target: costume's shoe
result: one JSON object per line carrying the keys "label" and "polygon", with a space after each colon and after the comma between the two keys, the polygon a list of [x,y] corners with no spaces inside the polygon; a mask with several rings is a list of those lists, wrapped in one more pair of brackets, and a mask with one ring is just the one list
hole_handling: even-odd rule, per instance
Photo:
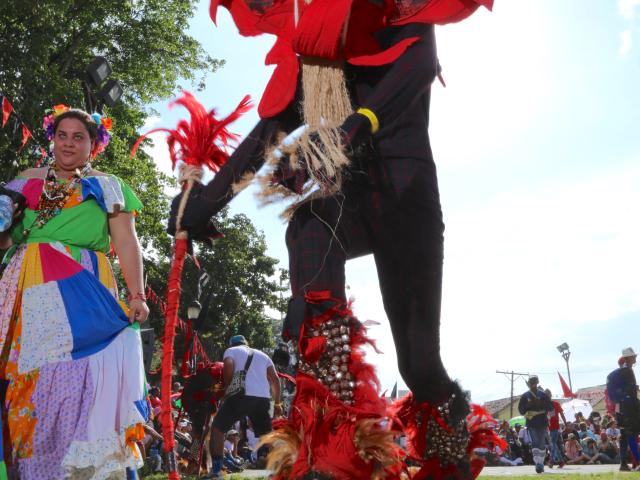
{"label": "costume's shoe", "polygon": [[[393,429],[398,425],[386,417],[386,401],[380,397],[378,384],[373,367],[365,362],[361,348],[368,340],[365,335],[365,328],[352,314],[348,306],[333,301],[331,307],[307,316],[302,327],[299,342],[299,362],[296,383],[297,390],[289,419],[274,422],[274,431],[263,438],[263,443],[270,445],[271,449],[268,459],[268,468],[274,472],[273,479],[322,480],[399,479],[402,467],[401,451],[392,439],[401,432]],[[326,301],[320,292],[307,297],[307,302]]]}
{"label": "costume's shoe", "polygon": [[419,464],[420,468],[411,478],[415,480],[431,479],[435,480],[446,479],[467,480],[476,478],[484,466],[484,460],[473,455],[473,450],[480,447],[487,447],[490,442],[506,449],[506,442],[496,435],[494,428],[497,423],[486,410],[477,405],[469,405],[466,394],[462,391],[457,383],[451,383],[451,394],[443,401],[431,403],[427,402],[416,403],[411,393],[396,402],[391,408],[391,414],[396,417],[403,423],[408,442],[407,447],[410,458]]}

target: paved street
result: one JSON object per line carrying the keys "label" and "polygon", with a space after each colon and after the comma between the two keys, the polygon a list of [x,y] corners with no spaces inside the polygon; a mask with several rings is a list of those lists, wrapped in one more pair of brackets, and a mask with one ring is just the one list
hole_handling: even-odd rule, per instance
{"label": "paved street", "polygon": [[[560,469],[556,468],[550,469],[545,466],[545,473],[539,476],[552,473],[561,474],[575,474],[579,475],[601,473],[618,472],[619,465],[568,465]],[[485,467],[480,476],[518,476],[526,475],[537,476],[534,465],[527,466],[509,467]],[[637,473],[630,474],[635,477]]]}

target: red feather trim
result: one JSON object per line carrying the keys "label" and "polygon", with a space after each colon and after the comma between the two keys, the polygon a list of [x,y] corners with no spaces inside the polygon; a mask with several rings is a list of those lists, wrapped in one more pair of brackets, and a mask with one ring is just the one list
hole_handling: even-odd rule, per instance
{"label": "red feather trim", "polygon": [[[427,426],[427,420],[430,415],[444,430],[450,430],[435,406],[425,402],[417,405],[414,401],[413,397],[410,393],[390,406],[389,410],[391,417],[397,417],[404,425],[404,431],[407,436],[407,449],[410,456],[419,461],[426,448]],[[475,448],[487,447],[490,442],[505,449],[507,443],[497,435],[493,429],[497,423],[485,409],[475,404],[470,404],[471,411],[466,419],[469,438],[467,453],[471,456]],[[446,478],[459,478],[460,473],[454,464],[450,464],[443,468],[437,458],[425,460],[422,467],[412,478],[416,480],[431,478],[435,480]],[[474,457],[471,461],[471,471],[474,477],[478,476],[484,465],[484,460]],[[422,421],[418,424],[417,417],[422,416]]]}
{"label": "red feather trim", "polygon": [[[343,403],[324,385],[312,376],[299,372],[296,377],[297,389],[290,419],[286,422],[280,421],[273,423],[274,429],[282,429],[287,426],[300,433],[302,441],[290,474],[290,478],[301,478],[311,470],[328,474],[335,480],[350,480],[354,478],[371,478],[375,462],[366,460],[361,456],[355,441],[360,421],[369,419],[380,420],[380,428],[392,428],[401,426],[395,419],[387,417],[385,400],[379,396],[379,383],[373,367],[365,362],[361,346],[372,343],[366,335],[366,328],[355,321],[351,327],[349,370],[355,381],[353,406]],[[326,341],[323,337],[305,337],[304,330],[312,325],[317,329],[323,323],[333,318],[353,317],[350,307],[343,300],[332,298],[329,291],[317,291],[306,294],[307,303],[328,306],[321,314],[306,318],[301,335],[300,350],[307,362],[317,359],[324,350]],[[402,471],[401,452],[390,447],[389,453],[398,459],[398,463],[386,468],[387,478],[399,478]]]}
{"label": "red feather trim", "polygon": [[249,110],[252,106],[250,96],[245,96],[233,112],[226,117],[220,120],[216,118],[214,109],[207,112],[203,105],[198,102],[193,95],[185,91],[182,97],[172,102],[169,106],[180,105],[187,109],[191,117],[191,121],[181,120],[175,129],[159,128],[151,130],[138,138],[131,151],[131,156],[135,155],[140,143],[152,133],[163,131],[168,133],[167,142],[173,169],[179,159],[189,165],[207,167],[214,172],[218,171],[229,157],[228,146],[231,141],[237,141],[239,137],[227,130],[227,126]]}

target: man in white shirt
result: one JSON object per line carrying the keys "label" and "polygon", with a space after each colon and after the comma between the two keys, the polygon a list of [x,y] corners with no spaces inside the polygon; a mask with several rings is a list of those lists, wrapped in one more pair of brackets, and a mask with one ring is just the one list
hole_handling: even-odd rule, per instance
{"label": "man in white shirt", "polygon": [[[261,351],[250,348],[244,336],[235,334],[229,341],[229,347],[223,354],[223,385],[226,390],[235,373],[246,369],[245,394],[224,398],[219,410],[214,419],[211,446],[212,451],[213,465],[211,474],[205,477],[211,479],[222,478],[221,474],[223,454],[224,435],[237,420],[248,417],[252,422],[256,435],[260,436],[271,431],[271,418],[269,414],[271,397],[273,393],[274,407],[274,417],[280,416],[282,412],[282,406],[280,396],[280,383],[275,368],[271,359]],[[247,359],[252,355],[249,365]]]}

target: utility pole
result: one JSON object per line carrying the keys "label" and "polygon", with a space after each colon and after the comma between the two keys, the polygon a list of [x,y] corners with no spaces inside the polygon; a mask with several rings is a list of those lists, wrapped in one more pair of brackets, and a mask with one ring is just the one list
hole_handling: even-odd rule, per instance
{"label": "utility pole", "polygon": [[511,384],[510,397],[510,418],[513,418],[513,407],[514,387],[514,383],[516,378],[525,377],[529,378],[529,373],[522,373],[511,371],[500,371],[496,370],[496,373],[503,374],[509,379]]}

